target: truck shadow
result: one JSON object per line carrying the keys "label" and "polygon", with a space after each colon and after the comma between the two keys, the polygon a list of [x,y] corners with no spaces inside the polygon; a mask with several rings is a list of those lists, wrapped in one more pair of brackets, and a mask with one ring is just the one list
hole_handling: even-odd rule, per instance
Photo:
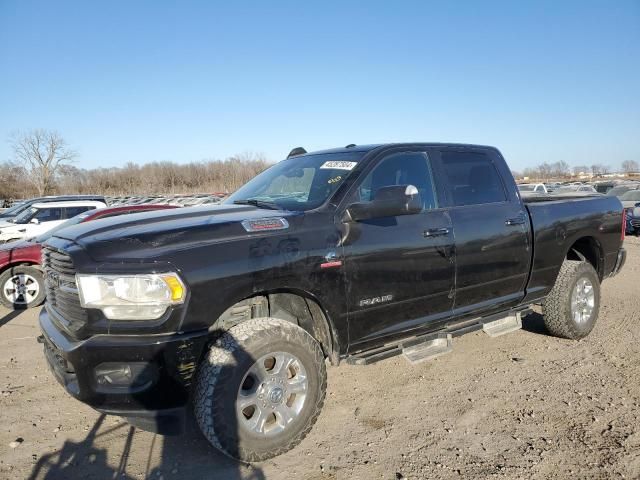
{"label": "truck shadow", "polygon": [[95,445],[96,439],[127,427],[123,424],[100,431],[107,415],[101,414],[83,440],[77,442],[66,440],[60,450],[41,456],[31,472],[29,479],[58,479],[79,477],[90,478],[121,478],[128,479],[132,477],[126,475],[122,466],[126,466],[128,460],[135,427],[129,427],[123,451],[120,457],[120,468],[114,468],[108,464],[107,449]]}
{"label": "truck shadow", "polygon": [[540,313],[534,312],[523,317],[522,322],[522,328],[526,331],[537,334],[546,336],[550,335],[544,324],[543,317]]}
{"label": "truck shadow", "polygon": [[1,318],[0,319],[0,327],[1,327],[5,325],[15,318],[19,316],[25,310],[10,310]]}
{"label": "truck shadow", "polygon": [[[77,441],[66,440],[59,450],[40,456],[28,479],[33,480],[39,479],[52,480],[76,478],[117,479],[127,479],[141,478],[141,470],[145,479],[165,479],[264,480],[265,476],[260,468],[237,461],[214,449],[203,436],[193,416],[188,413],[185,423],[185,430],[181,435],[163,436],[142,431],[124,421],[112,427],[105,427],[106,414],[100,414],[98,418],[83,440]],[[224,378],[225,369],[235,369],[237,355],[247,352],[236,350],[234,361],[230,364],[223,365],[221,374]],[[237,432],[237,418],[229,418],[227,424],[229,430]],[[122,433],[126,432],[124,443],[120,448]]]}

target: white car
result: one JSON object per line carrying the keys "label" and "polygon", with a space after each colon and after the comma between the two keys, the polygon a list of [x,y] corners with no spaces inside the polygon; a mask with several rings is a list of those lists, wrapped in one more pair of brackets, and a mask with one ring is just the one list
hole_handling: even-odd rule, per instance
{"label": "white car", "polygon": [[519,183],[518,188],[521,193],[544,193],[544,194],[548,193],[547,189],[545,185],[541,183],[537,183],[539,184],[520,184]]}
{"label": "white car", "polygon": [[4,222],[0,223],[0,243],[3,243],[24,238],[29,238],[40,235],[55,227],[69,219],[81,213],[95,209],[105,208],[106,204],[99,201],[64,201],[58,202],[35,203],[9,222]]}

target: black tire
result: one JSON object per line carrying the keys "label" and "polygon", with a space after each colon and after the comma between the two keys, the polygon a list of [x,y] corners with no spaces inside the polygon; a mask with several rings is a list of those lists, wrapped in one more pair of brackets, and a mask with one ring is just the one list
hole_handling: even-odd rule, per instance
{"label": "black tire", "polygon": [[[592,331],[598,317],[600,302],[600,282],[597,274],[592,265],[587,262],[581,261],[565,260],[561,268],[553,288],[543,303],[542,308],[544,323],[549,333],[558,337],[570,339],[580,339],[585,337]],[[577,322],[572,315],[571,298],[576,284],[582,279],[586,279],[592,284],[594,296],[594,305],[590,318],[582,322]]]}
{"label": "black tire", "polygon": [[[42,272],[34,267],[26,266],[17,266],[8,269],[0,275],[0,303],[6,307],[16,310],[26,309],[36,307],[40,305],[44,302],[46,296]],[[37,283],[37,293],[33,299],[25,303],[15,303],[12,299],[8,298],[5,289],[5,284],[13,277],[20,274],[27,275]],[[22,297],[25,301],[26,301],[26,297]]]}
{"label": "black tire", "polygon": [[[323,352],[318,344],[305,330],[290,322],[273,318],[259,318],[249,320],[233,327],[216,340],[200,364],[196,376],[194,403],[194,411],[197,422],[203,434],[214,447],[231,457],[247,462],[262,461],[284,453],[299,444],[308,433],[317,419],[324,403],[326,387],[326,370]],[[295,356],[304,368],[307,387],[301,409],[283,431],[267,436],[254,432],[245,427],[235,406],[241,387],[245,388],[245,377],[258,360],[274,352],[283,352]]]}

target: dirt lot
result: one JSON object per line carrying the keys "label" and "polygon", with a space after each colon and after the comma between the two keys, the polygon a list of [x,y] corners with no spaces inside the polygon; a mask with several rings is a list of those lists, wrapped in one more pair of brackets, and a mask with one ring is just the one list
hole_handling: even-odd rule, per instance
{"label": "dirt lot", "polygon": [[162,437],[133,428],[116,417],[105,417],[67,396],[47,370],[40,346],[34,341],[38,333],[35,310],[19,314],[0,309],[0,477],[9,479],[34,478],[274,479],[330,479],[559,478],[640,478],[640,241],[632,237],[625,242],[630,256],[622,274],[604,283],[599,324],[588,338],[577,343],[546,336],[538,314],[527,317],[525,329],[493,340],[479,332],[455,340],[454,353],[414,367],[397,357],[372,366],[330,368],[327,401],[317,425],[299,447],[279,458],[251,467],[239,465],[211,449],[192,424],[188,433],[177,437]]}

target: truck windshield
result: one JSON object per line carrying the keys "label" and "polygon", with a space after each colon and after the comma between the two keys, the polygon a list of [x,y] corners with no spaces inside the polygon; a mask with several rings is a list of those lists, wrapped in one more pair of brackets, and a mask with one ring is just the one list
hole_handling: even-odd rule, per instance
{"label": "truck windshield", "polygon": [[21,213],[14,219],[14,223],[19,224],[24,224],[28,223],[31,219],[38,211],[39,210],[35,207],[30,207]]}
{"label": "truck windshield", "polygon": [[25,202],[20,202],[9,208],[3,211],[2,214],[5,216],[16,215],[18,214],[28,207],[28,204],[23,203]]}
{"label": "truck windshield", "polygon": [[238,190],[225,201],[226,204],[248,204],[263,208],[278,208],[296,211],[304,211],[316,208],[323,204],[337,189],[345,180],[355,167],[364,154],[363,152],[349,152],[298,156],[279,162],[254,178]]}

